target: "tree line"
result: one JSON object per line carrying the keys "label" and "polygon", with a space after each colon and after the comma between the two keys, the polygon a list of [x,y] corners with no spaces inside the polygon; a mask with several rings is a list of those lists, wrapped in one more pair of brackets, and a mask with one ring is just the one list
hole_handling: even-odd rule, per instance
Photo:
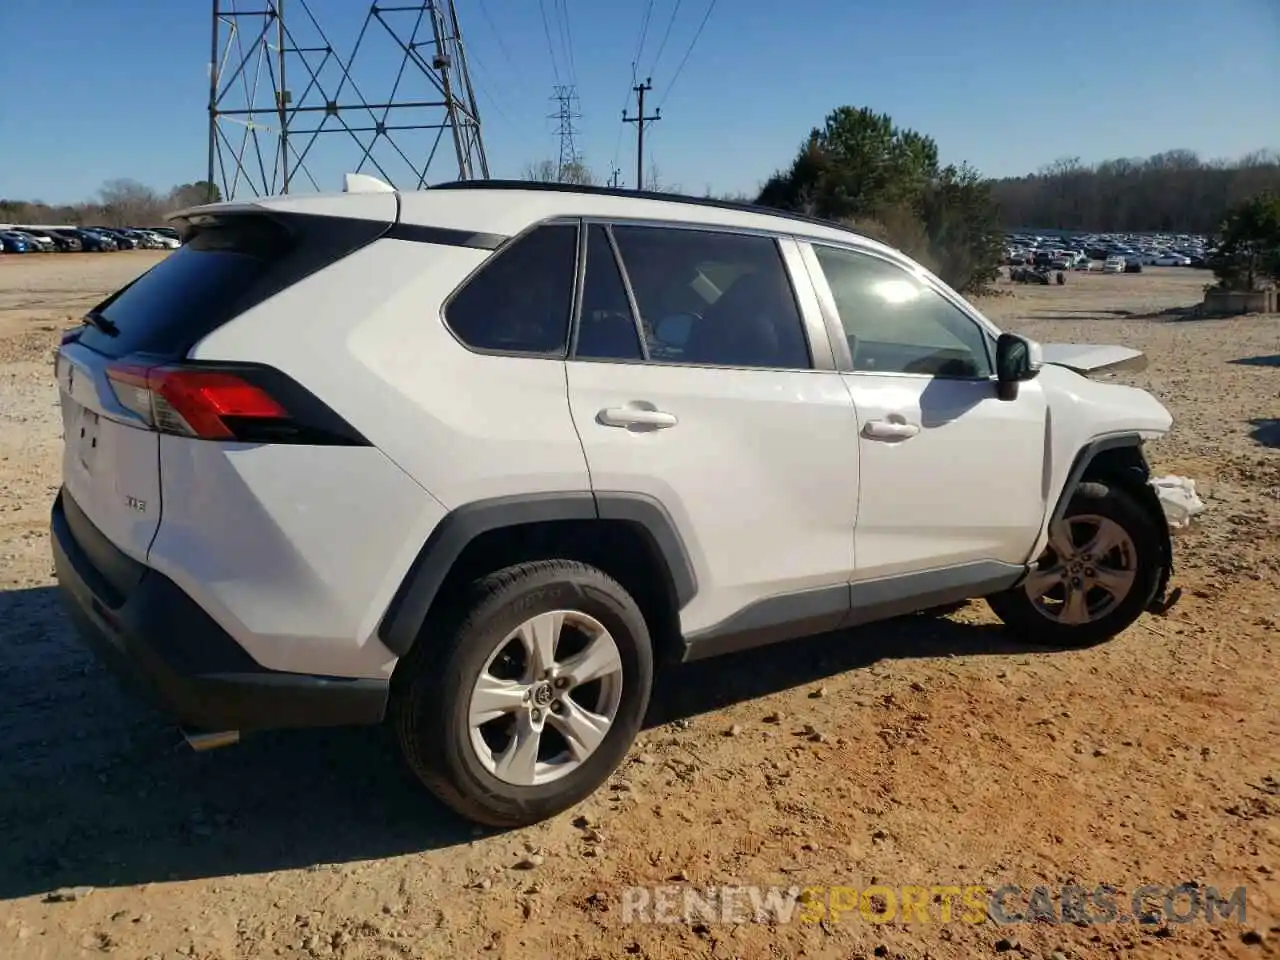
{"label": "tree line", "polygon": [[1141,159],[1112,159],[1088,166],[1075,157],[1056,161],[1035,174],[992,181],[992,198],[999,208],[1003,225],[1011,229],[1051,229],[1109,232],[1169,232],[1209,234],[1218,230],[1227,212],[1267,190],[1280,192],[1280,153],[1262,150],[1236,161],[1205,161],[1188,150],[1173,150]]}
{"label": "tree line", "polygon": [[[981,290],[999,274],[1006,229],[1047,229],[1110,232],[1182,232],[1229,236],[1243,258],[1217,264],[1220,279],[1247,284],[1275,273],[1274,198],[1280,194],[1280,154],[1263,150],[1235,162],[1205,161],[1190,151],[1173,150],[1143,159],[1118,159],[1087,166],[1075,158],[1060,160],[1032,175],[991,180],[967,164],[941,165],[937,143],[928,135],[896,125],[890,116],[864,107],[840,106],[804,138],[791,164],[767,178],[756,195],[726,197],[843,223],[895,246],[925,265],[962,292]],[[61,206],[0,199],[0,222],[95,224],[117,226],[157,224],[172,210],[207,202],[211,186],[203,181],[181,184],[162,194],[132,179],[105,182],[94,202]],[[561,165],[545,160],[527,165],[522,176],[529,181],[597,184],[598,177],[581,160]],[[646,176],[645,189],[681,193],[679,185],[665,184],[654,166]]]}
{"label": "tree line", "polygon": [[42,224],[118,227],[163,225],[167,215],[174,211],[208,202],[211,194],[215,200],[222,199],[218,186],[199,181],[176,185],[166,192],[158,191],[133,179],[120,178],[106,181],[99,190],[96,199],[74,204],[49,204],[36,200],[31,201],[0,199],[0,222],[37,225]]}

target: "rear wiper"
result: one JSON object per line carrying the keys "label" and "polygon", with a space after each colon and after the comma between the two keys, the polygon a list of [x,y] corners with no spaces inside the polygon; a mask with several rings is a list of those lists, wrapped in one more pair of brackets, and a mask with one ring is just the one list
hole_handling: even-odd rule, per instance
{"label": "rear wiper", "polygon": [[119,328],[114,322],[97,311],[91,310],[82,317],[82,324],[92,326],[106,335],[114,337],[119,335]]}

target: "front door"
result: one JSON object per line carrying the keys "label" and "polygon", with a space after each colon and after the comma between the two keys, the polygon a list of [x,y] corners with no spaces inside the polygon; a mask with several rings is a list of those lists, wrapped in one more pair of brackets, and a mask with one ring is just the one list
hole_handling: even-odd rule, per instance
{"label": "front door", "polygon": [[867,251],[814,244],[814,256],[839,318],[848,346],[849,370],[843,374],[857,412],[860,459],[860,507],[855,535],[856,581],[967,566],[983,576],[983,562],[1023,564],[1034,546],[1045,511],[1046,400],[1038,381],[1022,383],[1015,400],[998,400],[993,377],[993,340],[980,322],[929,277]]}
{"label": "front door", "polygon": [[[588,228],[580,320],[567,370],[570,404],[596,492],[623,491],[649,495],[670,513],[691,555],[699,590],[681,616],[683,633],[728,632],[804,620],[812,630],[837,625],[848,610],[848,581],[853,569],[853,529],[857,505],[857,428],[849,395],[838,371],[814,368],[813,349],[778,241],[762,236],[651,226],[591,224]],[[822,332],[812,288],[806,288],[815,321]]]}

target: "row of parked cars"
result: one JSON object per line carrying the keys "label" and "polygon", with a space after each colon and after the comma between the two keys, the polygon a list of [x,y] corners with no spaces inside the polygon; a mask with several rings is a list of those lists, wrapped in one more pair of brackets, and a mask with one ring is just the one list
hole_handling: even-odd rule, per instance
{"label": "row of parked cars", "polygon": [[1138,237],[1127,235],[1082,235],[1071,237],[1043,237],[1020,234],[1007,235],[1004,263],[1011,266],[1029,266],[1043,269],[1115,272],[1141,272],[1142,266],[1169,266],[1207,268],[1211,251],[1206,238],[1187,235],[1155,235]]}
{"label": "row of parked cars", "polygon": [[91,252],[103,252],[131,249],[174,249],[182,244],[177,231],[169,227],[129,228],[87,227],[46,227],[10,226],[0,228],[0,254]]}

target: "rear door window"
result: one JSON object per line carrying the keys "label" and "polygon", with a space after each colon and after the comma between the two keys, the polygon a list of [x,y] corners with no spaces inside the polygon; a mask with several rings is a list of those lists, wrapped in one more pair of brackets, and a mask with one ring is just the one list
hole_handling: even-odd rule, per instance
{"label": "rear door window", "polygon": [[616,225],[612,231],[633,291],[651,360],[663,362],[751,368],[811,369],[812,363],[797,303],[776,241],[768,237],[701,230],[629,225]]}

